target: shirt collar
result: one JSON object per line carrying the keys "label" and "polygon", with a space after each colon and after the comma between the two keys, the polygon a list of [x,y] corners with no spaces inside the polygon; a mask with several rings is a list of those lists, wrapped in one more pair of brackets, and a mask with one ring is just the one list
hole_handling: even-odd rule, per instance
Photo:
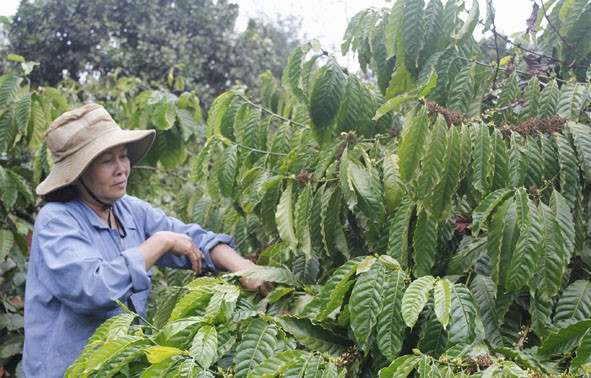
{"label": "shirt collar", "polygon": [[[90,224],[99,229],[109,229],[108,225],[82,200],[78,197],[75,201],[77,202],[79,207],[84,214],[86,214]],[[123,225],[127,229],[136,229],[135,223],[131,213],[127,209],[126,207],[121,205],[121,203],[123,198],[115,202],[113,206],[114,211],[116,211],[119,218]]]}

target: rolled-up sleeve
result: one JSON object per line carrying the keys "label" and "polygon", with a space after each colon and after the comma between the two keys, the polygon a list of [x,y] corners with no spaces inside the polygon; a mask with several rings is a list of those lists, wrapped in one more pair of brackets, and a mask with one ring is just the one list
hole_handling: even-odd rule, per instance
{"label": "rolled-up sleeve", "polygon": [[145,265],[145,260],[142,254],[138,248],[133,248],[123,251],[122,255],[126,262],[130,274],[133,291],[136,292],[146,290],[150,287],[151,281],[149,276],[146,272]]}
{"label": "rolled-up sleeve", "polygon": [[116,300],[124,302],[135,292],[149,289],[150,279],[145,269],[145,262],[137,247],[122,252],[101,250],[109,247],[96,242],[81,228],[72,217],[64,216],[56,216],[38,227],[37,234],[37,241],[40,249],[38,273],[39,279],[55,297],[76,312],[88,314],[98,310],[109,310],[117,307]]}
{"label": "rolled-up sleeve", "polygon": [[[225,234],[220,234],[205,230],[200,226],[196,224],[186,224],[176,218],[168,216],[162,211],[144,202],[144,209],[145,219],[144,229],[147,238],[159,231],[170,231],[187,235],[191,237],[195,243],[205,255],[203,267],[208,270],[217,274],[218,271],[211,258],[211,251],[217,244],[227,244],[234,248],[235,242],[232,236]],[[191,264],[187,258],[183,256],[176,256],[170,253],[166,253],[157,263],[156,265],[179,268],[190,268]]]}

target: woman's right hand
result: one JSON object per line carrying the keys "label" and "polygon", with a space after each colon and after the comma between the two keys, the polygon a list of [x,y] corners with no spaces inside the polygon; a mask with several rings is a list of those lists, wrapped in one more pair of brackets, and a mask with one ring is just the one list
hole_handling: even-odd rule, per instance
{"label": "woman's right hand", "polygon": [[202,251],[198,248],[190,237],[186,235],[169,231],[160,231],[152,236],[138,248],[144,253],[146,261],[146,268],[149,269],[164,253],[169,252],[179,256],[186,256],[191,263],[193,272],[200,274],[202,270],[202,261],[205,257]]}

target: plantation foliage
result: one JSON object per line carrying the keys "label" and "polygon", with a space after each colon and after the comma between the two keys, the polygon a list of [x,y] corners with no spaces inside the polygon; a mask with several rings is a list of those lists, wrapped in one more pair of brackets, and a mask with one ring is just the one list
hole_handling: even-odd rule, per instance
{"label": "plantation foliage", "polygon": [[[589,1],[548,0],[528,19],[528,31],[513,39],[509,58],[478,44],[474,37],[479,18],[494,32],[494,8],[491,0],[483,18],[475,1],[467,6],[461,1],[397,0],[390,9],[367,9],[354,17],[344,35],[343,52],[356,51],[361,68],[376,75],[376,84],[344,70],[333,57],[310,42],[292,51],[280,83],[268,76],[261,89],[263,100],[258,105],[237,89],[219,96],[209,110],[204,135],[197,133],[200,117],[197,100],[146,91],[131,102],[114,102],[112,110],[132,128],[156,128],[179,138],[170,144],[161,136],[151,163],[157,166],[180,164],[191,169],[182,190],[175,191],[175,209],[180,217],[236,236],[240,251],[257,259],[267,269],[201,278],[161,291],[149,318],[137,326],[132,311],[109,320],[99,328],[67,376],[124,377],[464,377],[590,376],[591,372],[591,222],[589,190],[591,182],[591,85],[588,80],[591,62],[591,5]],[[0,84],[1,121],[10,115],[14,133],[33,144],[36,119],[61,109],[57,94],[24,91],[17,76],[6,75]],[[12,209],[21,201],[33,201],[16,186],[27,187],[28,178],[1,161],[2,209]],[[240,276],[261,277],[278,283],[266,297],[241,290],[234,281]],[[0,233],[3,254],[10,252],[14,227]],[[506,40],[495,34],[494,43],[506,45]]]}

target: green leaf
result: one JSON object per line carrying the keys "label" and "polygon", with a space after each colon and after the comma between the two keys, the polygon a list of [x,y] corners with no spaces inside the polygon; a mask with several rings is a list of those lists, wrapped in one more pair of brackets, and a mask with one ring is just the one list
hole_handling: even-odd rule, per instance
{"label": "green leaf", "polygon": [[385,209],[383,205],[383,190],[377,177],[377,173],[370,168],[363,167],[359,164],[349,158],[348,170],[348,175],[356,190],[359,208],[367,218],[370,224],[370,230],[373,225],[374,233],[377,233],[382,225],[385,215]]}
{"label": "green leaf", "polygon": [[513,190],[502,188],[488,194],[486,197],[478,206],[473,212],[472,216],[473,220],[472,234],[475,236],[479,234],[480,229],[486,222],[491,214],[495,209],[500,204],[511,194],[513,193]]}
{"label": "green leaf", "polygon": [[312,128],[315,137],[320,143],[328,140],[332,133],[330,127],[333,120],[336,116],[344,93],[347,81],[345,75],[335,59],[329,59],[326,65],[317,72],[313,80],[310,96],[310,116],[314,127]]}
{"label": "green leaf", "polygon": [[33,93],[28,93],[19,98],[15,107],[15,116],[16,122],[18,126],[19,131],[23,133],[27,130],[27,126],[29,122],[31,116],[32,98]]}
{"label": "green leaf", "polygon": [[218,181],[220,188],[220,192],[224,197],[231,198],[234,188],[237,171],[237,145],[232,145],[225,149],[221,157],[222,165],[221,169],[218,172]]}
{"label": "green leaf", "polygon": [[[432,89],[436,87],[437,83],[438,76],[434,66],[431,66],[431,70],[430,71],[427,79],[425,82],[419,83],[418,94],[417,92],[417,97],[421,98],[426,96],[430,93]],[[431,1],[430,4],[432,3],[436,3],[436,1]]]}
{"label": "green leaf", "polygon": [[13,234],[10,230],[6,229],[0,229],[0,264],[4,262],[14,244],[14,238]]}
{"label": "green leaf", "polygon": [[475,93],[475,83],[476,67],[475,62],[464,66],[460,72],[454,77],[449,91],[450,97],[448,104],[449,108],[463,113],[467,113],[469,109],[469,104],[471,103]]}
{"label": "green leaf", "polygon": [[587,182],[591,182],[591,127],[575,122],[568,122],[568,127],[573,137],[574,142],[585,179]]}
{"label": "green leaf", "polygon": [[493,131],[492,140],[493,161],[494,176],[492,184],[492,190],[496,190],[510,186],[509,157],[506,144],[500,131],[496,127]]}
{"label": "green leaf", "polygon": [[318,324],[313,323],[310,319],[306,318],[282,316],[274,319],[281,325],[284,330],[292,335],[303,345],[310,350],[327,353],[333,356],[337,356],[351,344],[350,340],[346,339],[330,330]]}
{"label": "green leaf", "polygon": [[231,277],[235,276],[244,277],[250,279],[262,279],[270,282],[281,283],[295,287],[302,287],[302,285],[294,275],[292,272],[287,269],[283,268],[266,266],[252,269],[243,270],[228,274],[225,276]]}
{"label": "green leaf", "polygon": [[390,360],[394,360],[402,348],[403,338],[404,323],[400,309],[405,288],[405,276],[403,271],[396,270],[388,275],[386,283],[386,290],[383,296],[383,309],[378,315],[378,321],[376,329],[376,335],[378,347],[382,354]]}
{"label": "green leaf", "polygon": [[432,197],[426,204],[426,209],[437,220],[449,218],[452,214],[452,203],[458,187],[460,183],[460,174],[464,167],[462,160],[462,148],[460,144],[460,137],[456,129],[457,128],[451,127],[448,133],[448,138],[444,163],[441,174],[441,180],[435,184]]}
{"label": "green leaf", "polygon": [[511,259],[504,287],[511,292],[517,291],[527,284],[534,275],[536,266],[539,258],[539,245],[542,238],[542,231],[539,210],[528,197],[524,189],[518,189],[515,193],[515,199],[517,207],[517,225],[519,229],[519,238]]}
{"label": "green leaf", "polygon": [[212,286],[205,286],[194,288],[186,293],[176,304],[170,316],[171,321],[183,318],[191,314],[199,313],[199,315],[203,315],[209,301],[213,294],[213,290]]}
{"label": "green leaf", "polygon": [[448,333],[434,315],[431,311],[425,322],[422,324],[419,336],[418,347],[421,351],[423,353],[428,355],[437,356],[441,355],[445,350],[448,340]]}
{"label": "green leaf", "polygon": [[352,178],[349,172],[350,171],[349,166],[351,163],[349,156],[348,148],[345,147],[341,156],[339,168],[339,175],[340,185],[344,198],[350,211],[354,211],[358,203],[357,196],[355,192],[355,187],[353,183]]}
{"label": "green leaf", "polygon": [[275,218],[280,237],[286,242],[288,243],[290,249],[293,250],[297,247],[298,241],[296,237],[294,226],[292,191],[293,184],[290,182],[285,190],[282,194],[275,214]]}
{"label": "green leaf", "polygon": [[320,271],[320,260],[317,254],[314,253],[308,258],[302,253],[296,255],[293,262],[292,269],[294,276],[299,280],[305,285],[309,285],[317,282],[318,275]]}
{"label": "green leaf", "polygon": [[189,353],[204,369],[208,369],[213,363],[216,357],[218,338],[216,328],[206,324],[201,326],[194,337],[190,348]]}
{"label": "green leaf", "polygon": [[[519,85],[517,79],[515,71],[509,77],[506,81],[502,88],[499,96],[498,105],[500,107],[506,107],[511,104],[517,101],[522,95],[520,88],[519,90]],[[505,111],[507,112],[511,110]]]}
{"label": "green leaf", "polygon": [[155,104],[153,111],[153,119],[157,130],[170,130],[174,126],[176,118],[176,108],[169,104],[160,102],[160,103]]}
{"label": "green leaf", "polygon": [[346,29],[341,46],[341,52],[345,56],[351,46],[351,42],[359,37],[359,32],[363,25],[363,20],[367,14],[368,10],[362,10],[354,15],[349,22]]}
{"label": "green leaf", "polygon": [[401,265],[405,268],[408,266],[408,258],[407,254],[410,223],[414,210],[414,204],[406,198],[402,203],[391,222],[389,232],[389,236],[387,250],[388,255],[399,261]]}
{"label": "green leaf", "polygon": [[400,175],[403,181],[408,182],[417,176],[419,165],[422,158],[429,129],[429,122],[426,108],[422,107],[416,116],[412,113],[407,116],[407,120],[404,124],[401,137],[402,139],[399,149],[399,159]]}
{"label": "green leaf", "polygon": [[540,107],[538,110],[538,119],[544,119],[549,118],[555,114],[560,92],[556,78],[547,83],[542,91],[540,101]]}
{"label": "green leaf", "polygon": [[312,47],[311,43],[307,42],[293,50],[290,54],[283,72],[282,79],[282,86],[294,94],[301,103],[306,103],[306,99],[302,90],[300,81],[302,76],[304,59]]}
{"label": "green leaf", "polygon": [[575,121],[579,120],[579,118],[584,107],[585,101],[589,91],[590,87],[589,85],[585,83],[569,82],[562,86],[557,107],[556,112],[560,117],[569,119]]}
{"label": "green leaf", "polygon": [[539,109],[540,95],[540,85],[537,76],[533,76],[528,83],[524,90],[524,101],[523,112],[520,117],[521,121],[526,121],[532,118],[536,117],[537,113]]}
{"label": "green leaf", "polygon": [[421,168],[419,173],[417,190],[419,198],[426,202],[431,198],[435,184],[442,180],[441,174],[443,173],[445,160],[446,147],[448,136],[448,128],[443,116],[438,115],[437,119],[430,130],[425,147],[429,153],[425,154],[421,163]]}
{"label": "green leaf", "polygon": [[526,148],[528,156],[528,166],[526,179],[525,183],[526,187],[531,188],[531,187],[540,188],[544,187],[544,183],[542,179],[544,172],[544,163],[541,151],[535,139],[529,136],[526,139]]}
{"label": "green leaf", "polygon": [[[110,318],[103,323],[94,333],[89,339],[87,344],[77,361],[84,365],[87,359],[93,354],[97,346],[102,344],[104,342],[124,336],[128,334],[131,323],[136,316],[128,313],[123,313]],[[75,375],[76,376],[83,371],[79,369],[78,363],[74,363],[71,368],[73,369]]]}
{"label": "green leaf", "polygon": [[338,187],[326,187],[321,197],[320,226],[320,230],[322,237],[322,241],[325,251],[329,255],[333,253],[337,245],[337,241],[338,230],[342,228],[340,220],[341,204],[341,193]]}
{"label": "green leaf", "polygon": [[554,322],[558,324],[567,324],[587,319],[591,319],[591,281],[587,280],[577,280],[571,284],[564,290],[559,299],[557,304],[554,318]]}
{"label": "green leaf", "polygon": [[493,177],[492,166],[492,162],[494,158],[490,134],[487,126],[481,123],[478,127],[477,125],[473,134],[473,158],[471,170],[472,185],[479,193],[483,195],[489,192]]}
{"label": "green leaf", "polygon": [[358,346],[367,353],[370,347],[369,340],[373,330],[377,323],[377,319],[382,309],[382,303],[385,287],[384,287],[386,268],[380,263],[375,263],[369,270],[359,275],[352,290],[349,302],[349,307],[351,315],[350,325],[356,340]]}
{"label": "green leaf", "polygon": [[234,357],[234,364],[236,377],[246,377],[252,372],[255,367],[273,355],[277,341],[277,329],[275,325],[269,323],[262,319],[258,318],[252,320],[250,324],[242,336],[241,340],[236,346],[237,353]]}
{"label": "green leaf", "polygon": [[211,106],[208,113],[207,130],[207,137],[211,136],[215,134],[220,134],[220,127],[223,117],[229,106],[235,96],[235,94],[231,92],[226,92],[216,98],[216,99]]}
{"label": "green leaf", "polygon": [[542,298],[538,291],[534,294],[533,294],[529,302],[529,312],[531,316],[531,329],[541,338],[545,337],[549,331],[550,320],[552,313],[552,304],[549,299]]}
{"label": "green leaf", "polygon": [[7,170],[0,166],[0,186],[2,189],[2,193],[0,193],[0,200],[4,205],[5,209],[11,209],[15,205],[18,195],[18,188],[17,183],[12,177]]}
{"label": "green leaf", "polygon": [[539,349],[539,353],[543,356],[550,356],[567,353],[579,345],[583,337],[591,328],[591,320],[587,319],[588,320],[581,320],[575,323],[572,323],[550,335],[543,341],[541,346]]}
{"label": "green leaf", "polygon": [[34,196],[29,183],[26,179],[18,174],[12,170],[5,171],[15,184],[17,188],[17,192],[24,198],[26,204],[35,204],[35,196]]}
{"label": "green leaf", "polygon": [[498,207],[490,222],[487,239],[487,249],[489,257],[490,277],[497,286],[502,286],[505,279],[509,263],[516,245],[519,232],[517,227],[516,208],[513,198],[511,198]]}
{"label": "green leaf", "polygon": [[448,266],[446,273],[452,275],[460,275],[465,273],[472,269],[473,265],[484,256],[487,251],[487,238],[483,236],[479,236],[475,238],[469,235],[463,237],[458,248],[458,252],[453,256]]}
{"label": "green leaf", "polygon": [[[442,35],[442,29],[444,20],[443,9],[443,5],[441,0],[430,0],[425,10],[424,17],[424,28],[425,32],[424,37],[424,46],[421,52],[420,62],[425,61],[427,57],[431,57],[435,54],[439,53],[439,41]],[[434,65],[424,64],[423,67],[423,72],[427,70],[430,71],[428,76],[432,76]]]}
{"label": "green leaf", "polygon": [[0,113],[0,151],[4,152],[10,150],[13,146],[18,132],[18,128],[16,122],[13,122],[13,113],[9,111]]}
{"label": "green leaf", "polygon": [[406,103],[415,98],[414,96],[406,95],[396,96],[391,98],[386,102],[378,108],[372,120],[377,121],[381,119],[385,115],[391,112],[399,112],[401,105]]}
{"label": "green leaf", "polygon": [[159,293],[158,298],[156,304],[155,311],[152,316],[152,322],[155,327],[161,328],[167,323],[174,308],[179,299],[184,295],[185,291],[181,287],[175,286],[170,286],[165,289]]}
{"label": "green leaf", "polygon": [[307,354],[307,352],[300,350],[290,350],[286,351],[283,351],[274,355],[255,367],[249,375],[248,378],[273,378],[279,376],[283,373],[297,361],[304,358]]}
{"label": "green leaf", "polygon": [[299,249],[305,256],[308,261],[312,256],[312,244],[309,218],[313,202],[313,185],[307,185],[304,189],[296,202],[295,211],[295,230],[296,238],[299,244]]}
{"label": "green leaf", "polygon": [[450,318],[451,302],[451,283],[446,279],[438,279],[435,283],[434,290],[434,310],[437,318],[442,325],[444,329],[447,327]]}
{"label": "green leaf", "polygon": [[[115,358],[129,349],[140,344],[144,344],[148,341],[136,336],[125,335],[109,340],[98,349],[91,354],[85,362],[84,373],[88,373],[100,371],[105,366],[109,364],[112,358]],[[70,371],[68,371],[67,377],[72,375],[68,375]]]}
{"label": "green leaf", "polygon": [[237,142],[248,148],[259,149],[264,149],[262,142],[262,134],[263,128],[261,120],[261,110],[257,108],[253,110],[245,103],[237,114],[234,126],[234,132]]}
{"label": "green leaf", "polygon": [[390,102],[386,103],[385,107],[381,109],[380,113],[386,113],[388,109],[392,110],[396,110],[401,103],[406,102],[406,96],[404,94],[415,89],[416,85],[414,78],[407,68],[407,66],[403,63],[395,68],[395,70],[391,78],[386,91],[386,97]]}
{"label": "green leaf", "polygon": [[480,315],[471,292],[464,285],[456,284],[451,286],[451,309],[448,333],[449,337],[448,342],[448,348],[452,346],[464,343],[469,343],[482,340],[477,340],[477,331],[483,331],[477,329],[476,325],[478,320],[480,320]]}
{"label": "green leaf", "polygon": [[503,341],[501,332],[501,328],[503,324],[503,317],[508,308],[508,307],[503,310],[495,297],[495,283],[488,277],[477,273],[473,279],[470,285],[471,292],[474,294],[474,297],[479,306],[480,312],[482,316],[487,340],[493,345],[498,347],[503,345]]}
{"label": "green leaf", "polygon": [[413,273],[415,277],[425,276],[431,274],[431,270],[435,263],[437,256],[437,222],[425,212],[421,211],[418,215],[413,234],[413,258],[414,262]]}
{"label": "green leaf", "polygon": [[409,376],[411,372],[415,369],[421,360],[421,357],[412,355],[405,355],[398,358],[391,363],[388,367],[384,368],[379,371],[379,378],[404,378]]}
{"label": "green leaf", "polygon": [[27,151],[31,153],[33,152],[37,152],[44,140],[44,134],[48,126],[48,122],[46,118],[41,104],[37,100],[32,103],[31,113],[31,117],[29,122],[29,126],[27,132],[29,143],[27,147]]}
{"label": "green leaf", "polygon": [[435,282],[435,278],[431,276],[423,276],[410,283],[410,284],[404,294],[401,308],[402,314],[405,324],[411,328],[416,324],[420,313],[423,309],[427,302],[431,291]]}
{"label": "green leaf", "polygon": [[537,281],[536,285],[537,293],[542,301],[548,301],[558,293],[561,287],[562,281],[562,277],[567,267],[566,262],[563,256],[565,248],[565,243],[561,231],[560,226],[557,221],[554,212],[549,207],[540,202],[540,209],[542,233],[542,239],[540,245],[540,258],[536,270],[536,275]]}
{"label": "green leaf", "polygon": [[0,108],[8,107],[8,106],[14,99],[16,95],[18,89],[23,79],[15,75],[9,74],[2,76],[0,83]]}
{"label": "green leaf", "polygon": [[23,350],[24,336],[19,334],[4,334],[0,338],[0,359],[5,361],[18,356]]}
{"label": "green leaf", "polygon": [[452,36],[458,43],[465,41],[466,38],[472,36],[475,28],[478,23],[479,15],[479,4],[477,0],[473,0],[472,3],[469,14],[462,27],[456,34]]}
{"label": "green leaf", "polygon": [[558,148],[558,152],[560,169],[560,192],[569,203],[569,207],[573,210],[577,202],[577,198],[580,187],[578,162],[575,152],[566,137],[558,133],[554,133],[553,136]]}
{"label": "green leaf", "polygon": [[362,255],[348,261],[344,264],[337,268],[322,287],[318,295],[306,308],[304,312],[305,315],[316,314],[316,319],[321,321],[325,319],[341,306],[346,295],[354,282],[349,280],[355,273],[360,263],[367,259]]}
{"label": "green leaf", "polygon": [[374,131],[375,124],[372,120],[374,109],[372,95],[363,83],[354,75],[349,75],[347,79],[347,83],[339,109],[336,120],[336,132],[345,132],[354,131],[360,136],[372,136]]}
{"label": "green leaf", "polygon": [[558,191],[554,190],[552,193],[550,201],[550,206],[556,216],[556,220],[559,224],[563,242],[565,243],[563,253],[563,264],[568,264],[574,253],[575,227],[574,221],[568,204],[565,198]]}
{"label": "green leaf", "polygon": [[[172,169],[176,167],[186,159],[186,153],[183,147],[183,142],[176,130],[172,129],[172,130],[158,132],[154,143],[158,154],[158,160],[166,169]],[[152,150],[156,150],[153,147]]]}
{"label": "green leaf", "polygon": [[147,348],[143,350],[148,360],[152,364],[158,364],[167,359],[174,356],[181,355],[185,353],[183,350],[173,347],[156,345]]}
{"label": "green leaf", "polygon": [[383,179],[384,193],[385,207],[387,212],[391,212],[398,207],[404,194],[405,188],[403,183],[400,177],[398,161],[398,155],[394,154],[391,154],[384,156],[383,165]]}
{"label": "green leaf", "polygon": [[586,334],[582,338],[580,342],[579,346],[576,350],[576,357],[571,361],[571,365],[570,367],[571,371],[575,371],[579,368],[584,364],[588,362],[591,355],[591,332],[588,330]]}
{"label": "green leaf", "polygon": [[418,65],[418,61],[423,44],[424,24],[424,0],[414,0],[412,1],[406,1],[403,11],[402,25],[401,32],[405,50],[405,61],[411,70],[414,70]]}

